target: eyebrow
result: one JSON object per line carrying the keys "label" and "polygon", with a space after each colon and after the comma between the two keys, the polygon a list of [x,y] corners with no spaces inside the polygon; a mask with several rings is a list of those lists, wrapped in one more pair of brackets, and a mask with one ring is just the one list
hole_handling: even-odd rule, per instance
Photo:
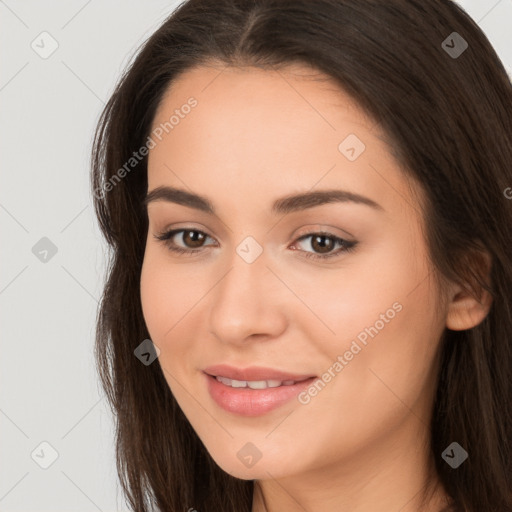
{"label": "eyebrow", "polygon": [[[275,201],[272,206],[271,210],[273,214],[285,214],[319,206],[324,204],[340,202],[345,203],[349,202],[368,206],[376,210],[385,211],[382,206],[369,198],[349,191],[334,189],[324,190],[313,191],[286,196]],[[216,214],[212,202],[206,197],[177,188],[166,186],[161,186],[154,189],[147,194],[143,201],[143,206],[147,207],[148,204],[155,201],[164,201],[174,203],[196,209],[209,214]]]}

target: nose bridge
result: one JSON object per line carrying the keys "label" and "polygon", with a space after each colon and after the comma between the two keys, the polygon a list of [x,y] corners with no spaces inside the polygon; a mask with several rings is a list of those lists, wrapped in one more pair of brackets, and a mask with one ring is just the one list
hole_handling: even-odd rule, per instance
{"label": "nose bridge", "polygon": [[242,341],[252,334],[258,334],[276,336],[284,326],[284,312],[277,308],[275,302],[275,296],[270,290],[276,287],[270,281],[275,280],[275,276],[267,268],[267,260],[263,251],[258,249],[252,240],[244,240],[237,247],[229,261],[229,269],[215,287],[210,315],[210,329],[220,340],[234,342]]}
{"label": "nose bridge", "polygon": [[227,301],[233,300],[243,305],[251,290],[255,296],[258,293],[257,288],[262,288],[264,285],[265,276],[269,271],[266,266],[268,262],[267,253],[264,253],[263,247],[253,236],[246,236],[234,249],[228,259],[229,271],[218,285],[220,298]]}

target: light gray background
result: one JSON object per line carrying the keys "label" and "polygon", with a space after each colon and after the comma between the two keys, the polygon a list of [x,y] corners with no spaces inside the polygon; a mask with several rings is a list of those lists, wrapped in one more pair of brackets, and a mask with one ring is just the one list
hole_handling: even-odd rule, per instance
{"label": "light gray background", "polygon": [[[95,222],[89,190],[89,155],[94,125],[121,72],[139,46],[179,3],[175,1],[110,0],[34,1],[0,0],[0,100],[1,104],[0,133],[2,180],[0,191],[0,216],[2,231],[0,290],[1,326],[0,413],[0,511],[126,511],[115,473],[112,420],[97,378],[92,352],[96,312],[105,270],[105,246]],[[512,0],[466,0],[459,2],[480,25],[512,74]],[[58,248],[56,254],[43,263],[31,249],[45,236]],[[32,42],[50,49],[50,39],[41,44],[39,35],[46,30],[58,42],[57,50],[45,60],[31,48]],[[59,455],[50,467],[44,469],[38,464],[51,462],[52,451],[41,442],[49,443]]]}

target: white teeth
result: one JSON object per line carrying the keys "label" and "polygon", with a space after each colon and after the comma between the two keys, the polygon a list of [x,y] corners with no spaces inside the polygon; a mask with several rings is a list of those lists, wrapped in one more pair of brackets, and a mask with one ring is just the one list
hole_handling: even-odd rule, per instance
{"label": "white teeth", "polygon": [[247,385],[247,381],[243,381],[233,380],[231,382],[231,386],[236,388],[240,388],[248,386]]}
{"label": "white teeth", "polygon": [[282,381],[276,380],[248,381],[244,381],[234,380],[219,376],[217,376],[216,379],[223,384],[235,388],[241,388],[248,387],[252,389],[265,389],[268,387],[273,388],[278,387],[282,385],[292,385],[296,382],[292,380]]}
{"label": "white teeth", "polygon": [[265,389],[269,386],[268,385],[266,381],[248,381],[247,383],[249,388],[254,389]]}

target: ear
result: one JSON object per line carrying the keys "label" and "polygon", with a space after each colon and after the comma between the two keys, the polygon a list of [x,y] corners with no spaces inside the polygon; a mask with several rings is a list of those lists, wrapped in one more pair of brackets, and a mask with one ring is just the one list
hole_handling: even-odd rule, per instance
{"label": "ear", "polygon": [[492,304],[492,296],[481,284],[482,277],[486,284],[490,287],[490,275],[492,263],[492,259],[489,253],[479,251],[478,254],[474,254],[464,266],[469,277],[468,278],[469,289],[460,285],[455,284],[451,287],[450,291],[446,322],[446,328],[453,330],[465,330],[473,328],[479,324],[484,320],[488,313]]}

